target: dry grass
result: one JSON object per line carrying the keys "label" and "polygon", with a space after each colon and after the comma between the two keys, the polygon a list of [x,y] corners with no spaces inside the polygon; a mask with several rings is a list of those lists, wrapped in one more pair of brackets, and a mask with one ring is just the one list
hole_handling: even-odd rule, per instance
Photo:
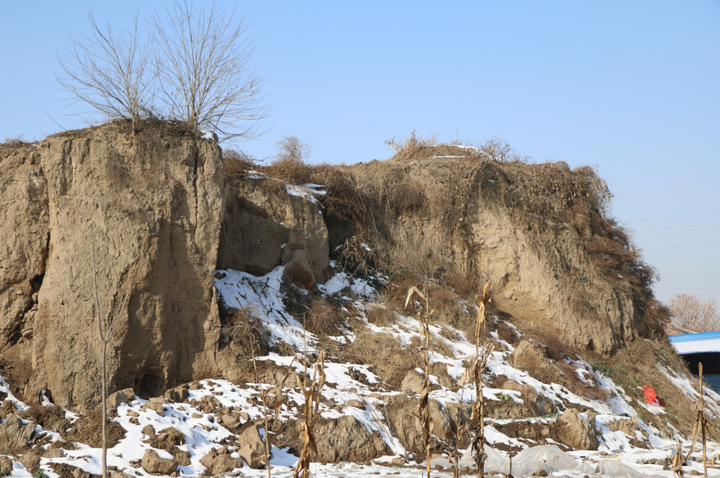
{"label": "dry grass", "polygon": [[269,353],[268,338],[268,334],[262,325],[263,323],[252,310],[244,308],[239,309],[222,307],[220,309],[221,316],[222,330],[225,336],[230,342],[233,351],[240,359],[245,360],[251,359],[257,354],[263,355]]}
{"label": "dry grass", "polygon": [[[643,421],[651,424],[671,437],[674,433],[669,424],[685,435],[691,435],[696,417],[694,401],[689,398],[661,372],[661,367],[691,376],[683,359],[679,357],[667,340],[650,340],[640,339],[628,344],[611,357],[604,356],[588,355],[584,358],[598,370],[609,376],[615,383],[623,388],[628,396],[644,402],[645,398],[641,388],[644,385],[651,385],[659,397],[664,401],[667,414],[661,418],[648,413],[636,404],[631,402]],[[708,429],[709,436],[715,440],[720,439],[720,431],[714,423]]]}
{"label": "dry grass", "polygon": [[306,330],[320,337],[341,335],[344,334],[347,314],[338,306],[330,303],[326,300],[322,298],[316,298],[304,316],[303,324]]}
{"label": "dry grass", "polygon": [[223,170],[226,176],[231,182],[238,179],[242,179],[246,176],[247,171],[255,169],[257,167],[254,163],[254,160],[245,151],[234,149],[225,149],[223,152]]}
{"label": "dry grass", "polygon": [[23,137],[21,136],[16,138],[5,138],[4,142],[0,144],[0,156],[7,156],[14,153],[31,147],[38,143],[24,141]]}
{"label": "dry grass", "polygon": [[414,348],[410,347],[403,348],[395,337],[388,334],[369,332],[361,321],[352,321],[352,327],[356,337],[355,341],[342,349],[342,359],[351,363],[371,366],[371,371],[378,376],[394,390],[398,390],[408,372],[422,365],[421,357]]}

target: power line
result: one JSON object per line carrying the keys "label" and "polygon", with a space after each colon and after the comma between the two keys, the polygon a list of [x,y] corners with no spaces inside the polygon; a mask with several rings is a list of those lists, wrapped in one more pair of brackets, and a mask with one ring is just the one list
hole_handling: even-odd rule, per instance
{"label": "power line", "polygon": [[688,193],[718,187],[715,185],[709,185],[707,186],[673,191],[671,190],[669,191],[659,192],[655,194],[649,194],[645,196],[637,197],[630,199],[622,199],[617,202],[626,203],[640,201],[645,200],[672,195]]}
{"label": "power line", "polygon": [[635,222],[655,220],[675,218],[693,216],[707,214],[718,212],[720,212],[720,208],[719,210],[714,210],[695,213],[677,215],[660,217],[625,220],[622,222]]}
{"label": "power line", "polygon": [[718,224],[720,226],[720,221],[714,221],[710,222],[693,224],[682,226],[676,226],[667,228],[657,229],[642,231],[634,231],[639,234],[652,233],[669,231],[676,230],[684,230],[688,228],[695,227]]}
{"label": "power line", "polygon": [[[615,199],[622,199],[641,198],[644,196],[659,194],[673,194],[683,192],[693,191],[697,189],[705,189],[706,187],[700,188],[686,189],[690,187],[720,180],[720,178],[714,178],[698,182],[685,184],[676,186],[671,188],[666,188],[659,190],[650,191],[623,196],[616,197]],[[677,191],[678,189],[682,189],[682,191]],[[706,186],[711,187],[713,186]]]}
{"label": "power line", "polygon": [[696,244],[690,245],[676,246],[659,248],[649,249],[644,249],[644,251],[653,251],[671,249],[685,248],[690,247],[694,247],[710,245],[720,244],[720,242],[714,242],[710,243]]}
{"label": "power line", "polygon": [[649,233],[637,233],[638,235],[647,236],[652,236],[663,235],[674,234],[685,233],[698,232],[712,230],[720,228],[720,226],[714,226],[714,227],[694,229],[688,229],[672,230],[663,232]]}

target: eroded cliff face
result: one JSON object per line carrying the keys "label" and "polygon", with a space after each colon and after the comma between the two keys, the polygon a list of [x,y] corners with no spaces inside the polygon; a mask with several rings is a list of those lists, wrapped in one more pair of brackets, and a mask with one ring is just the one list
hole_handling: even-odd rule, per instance
{"label": "eroded cliff face", "polygon": [[49,220],[47,182],[42,173],[39,153],[34,146],[23,146],[10,149],[4,154],[0,154],[0,244],[0,351],[18,341],[24,336],[30,333],[29,325],[37,311],[38,292],[44,278],[49,238]]}
{"label": "eroded cliff face", "polygon": [[[640,297],[647,289],[648,268],[639,261],[631,262],[634,250],[613,236],[619,229],[606,231],[590,222],[611,224],[598,207],[595,188],[605,186],[592,170],[572,171],[564,164],[502,164],[482,158],[468,157],[465,150],[456,148],[437,154],[432,147],[410,159],[360,164],[345,168],[362,190],[370,193],[366,196],[378,233],[365,229],[365,238],[375,238],[374,247],[382,251],[395,268],[438,281],[462,275],[479,292],[485,282],[491,285],[494,309],[510,315],[530,333],[537,333],[584,350],[610,353],[649,330],[641,309],[647,296]],[[593,262],[588,244],[605,244]],[[618,272],[618,264],[632,270],[636,275]],[[362,231],[362,227],[356,225],[349,230]],[[330,237],[339,235],[331,230]]]}
{"label": "eroded cliff face", "polygon": [[308,188],[288,185],[274,178],[249,174],[241,178],[234,178],[227,186],[227,213],[223,222],[219,248],[218,269],[230,269],[246,271],[256,275],[264,275],[280,265],[286,265],[285,275],[289,281],[310,289],[329,280],[329,256],[328,233],[320,206]]}
{"label": "eroded cliff face", "polygon": [[[18,225],[1,229],[4,252],[11,260],[1,272],[3,287],[3,327],[19,331],[26,339],[19,340],[16,334],[5,334],[5,347],[31,347],[32,372],[24,391],[25,400],[34,401],[42,388],[49,390],[58,405],[85,410],[99,402],[100,342],[94,302],[93,261],[96,269],[102,319],[107,329],[113,317],[119,316],[117,328],[108,345],[108,376],[111,390],[133,386],[140,396],[152,396],[175,384],[218,374],[214,357],[220,325],[212,274],[217,260],[217,246],[224,209],[224,181],[220,148],[212,142],[150,128],[133,136],[117,132],[113,124],[98,128],[55,135],[22,153],[24,162],[15,155],[3,161],[3,179],[8,170],[16,180],[3,191],[3,201],[15,201],[18,206],[2,210]],[[42,286],[33,295],[32,286],[42,277]]]}
{"label": "eroded cliff face", "polygon": [[[494,308],[527,326],[564,343],[599,352],[612,352],[648,327],[639,310],[638,290],[612,268],[593,261],[587,245],[607,243],[599,259],[611,261],[616,241],[590,223],[602,215],[583,183],[583,175],[560,165],[505,165],[482,159],[419,158],[403,162],[391,161],[318,169],[327,175],[311,182],[327,183],[326,195],[247,171],[225,180],[221,150],[214,142],[197,138],[178,127],[161,123],[132,135],[116,124],[52,136],[38,144],[0,149],[0,355],[28,367],[13,384],[27,402],[34,402],[43,388],[50,391],[56,404],[81,411],[99,403],[100,341],[94,303],[94,268],[105,328],[118,315],[118,326],[108,345],[108,391],[132,387],[140,397],[158,396],[168,387],[202,378],[235,377],[243,363],[222,348],[221,325],[213,276],[215,269],[235,269],[261,275],[283,264],[287,281],[312,290],[329,278],[329,250],[354,234],[398,272],[410,271],[417,278],[464,276],[474,291],[491,283]],[[572,226],[556,218],[577,218]]]}

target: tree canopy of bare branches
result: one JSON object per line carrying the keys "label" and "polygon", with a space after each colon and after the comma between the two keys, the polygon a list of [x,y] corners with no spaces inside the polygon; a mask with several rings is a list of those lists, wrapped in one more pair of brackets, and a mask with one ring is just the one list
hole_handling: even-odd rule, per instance
{"label": "tree canopy of bare branches", "polygon": [[703,300],[697,295],[675,294],[668,305],[672,313],[671,322],[672,325],[695,332],[703,332],[716,331],[720,330],[720,318],[714,298]]}
{"label": "tree canopy of bare branches", "polygon": [[148,42],[143,43],[139,25],[139,15],[136,14],[132,31],[123,30],[118,36],[114,34],[109,22],[104,30],[97,24],[92,13],[88,13],[92,31],[81,38],[71,35],[73,49],[69,60],[60,59],[60,64],[67,77],[58,79],[61,86],[72,94],[76,101],[85,102],[95,110],[104,114],[110,119],[127,118],[135,122],[141,118],[150,106],[152,96],[151,91],[152,77],[149,66],[150,55]]}
{"label": "tree canopy of bare branches", "polygon": [[156,11],[148,22],[151,33],[147,38],[140,34],[138,14],[135,18],[134,29],[115,36],[109,24],[102,30],[90,13],[91,33],[80,38],[71,35],[73,50],[68,61],[59,59],[66,76],[57,81],[78,100],[86,103],[109,119],[131,119],[133,123],[149,115],[189,123],[195,132],[207,129],[216,133],[221,140],[254,138],[259,135],[259,122],[270,115],[269,107],[264,104],[261,90],[266,80],[248,65],[255,50],[242,21],[234,22],[234,15],[216,11],[214,6],[195,8],[191,1],[177,1],[161,15]]}
{"label": "tree canopy of bare branches", "polygon": [[262,105],[261,89],[265,80],[249,67],[254,48],[241,22],[233,23],[234,14],[226,16],[224,12],[216,12],[213,5],[208,12],[202,7],[196,10],[191,2],[175,3],[173,9],[166,9],[167,20],[163,21],[156,11],[152,19],[157,56],[160,102],[171,118],[187,122],[198,128],[204,126],[213,128],[221,138],[254,137],[258,132],[258,122],[269,115],[268,107]]}

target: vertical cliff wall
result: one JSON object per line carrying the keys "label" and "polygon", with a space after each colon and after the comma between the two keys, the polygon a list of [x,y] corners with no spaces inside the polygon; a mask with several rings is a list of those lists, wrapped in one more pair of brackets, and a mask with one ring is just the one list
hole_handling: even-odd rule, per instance
{"label": "vertical cliff wall", "polygon": [[152,396],[175,384],[217,374],[214,357],[220,326],[212,275],[217,259],[217,246],[224,210],[224,181],[221,152],[214,142],[198,139],[166,124],[149,124],[135,136],[123,130],[122,123],[56,135],[3,160],[3,177],[16,178],[3,190],[2,202],[15,201],[22,205],[4,213],[18,225],[0,230],[9,267],[0,270],[0,281],[8,285],[2,296],[5,347],[31,347],[32,373],[23,393],[30,402],[44,388],[50,390],[58,405],[83,409],[99,402],[100,346],[93,294],[93,245],[95,249],[97,277],[102,318],[107,325],[126,297],[127,306],[120,314],[119,324],[108,349],[108,374],[113,388],[134,387],[141,396]]}

